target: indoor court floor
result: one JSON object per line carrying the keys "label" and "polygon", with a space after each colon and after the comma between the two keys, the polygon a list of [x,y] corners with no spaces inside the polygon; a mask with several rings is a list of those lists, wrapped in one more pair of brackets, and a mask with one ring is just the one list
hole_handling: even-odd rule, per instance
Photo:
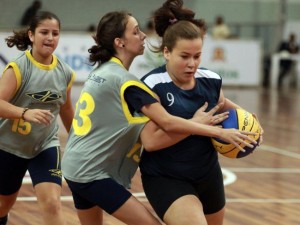
{"label": "indoor court floor", "polygon": [[[292,89],[288,87],[283,87],[280,91],[276,89],[224,87],[225,96],[237,103],[248,111],[256,113],[264,129],[263,144],[255,150],[253,154],[241,159],[230,159],[220,155],[219,158],[223,169],[225,188],[227,200],[226,211],[224,225],[300,225],[300,219],[299,213],[300,209],[300,145],[298,142],[300,139],[300,88],[296,89]],[[22,187],[17,201],[10,213],[8,225],[41,225],[42,222],[31,184],[27,182],[31,180],[27,176]],[[79,225],[79,223],[68,188],[65,182],[63,186],[62,200],[63,208],[67,222],[71,225]],[[141,184],[139,171],[138,171],[133,179],[132,192],[141,201],[153,212],[147,200],[144,195]],[[119,225],[124,224],[105,213],[104,220],[104,225]],[[63,128],[61,129],[60,136],[62,143],[62,150],[65,145],[67,135]],[[73,89],[73,101],[77,99],[81,87],[75,85]]]}

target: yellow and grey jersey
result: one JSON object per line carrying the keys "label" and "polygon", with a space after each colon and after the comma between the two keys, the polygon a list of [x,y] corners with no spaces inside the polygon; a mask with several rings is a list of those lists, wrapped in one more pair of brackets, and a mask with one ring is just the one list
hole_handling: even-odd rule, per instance
{"label": "yellow and grey jersey", "polygon": [[17,82],[17,87],[14,96],[9,103],[21,107],[33,109],[46,109],[51,111],[55,116],[50,125],[46,126],[33,123],[19,119],[12,119],[14,120],[0,118],[0,149],[23,158],[32,158],[45,149],[55,146],[59,146],[57,117],[61,107],[66,101],[67,95],[67,91],[72,85],[75,75],[72,69],[66,64],[53,55],[53,62],[49,65],[41,64],[34,59],[28,50],[7,65],[4,71],[11,67],[14,71]]}
{"label": "yellow and grey jersey", "polygon": [[105,63],[91,72],[83,88],[79,99],[76,105],[76,109],[71,131],[69,137],[62,161],[62,170],[63,174],[67,179],[75,182],[84,183],[107,178],[111,178],[126,187],[130,186],[131,179],[136,171],[139,162],[140,156],[141,145],[139,141],[139,135],[144,125],[149,119],[141,113],[136,112],[132,115],[124,98],[124,93],[127,87],[136,86],[143,89],[153,96],[153,92],[133,75],[128,72],[117,58],[112,58],[110,61]]}

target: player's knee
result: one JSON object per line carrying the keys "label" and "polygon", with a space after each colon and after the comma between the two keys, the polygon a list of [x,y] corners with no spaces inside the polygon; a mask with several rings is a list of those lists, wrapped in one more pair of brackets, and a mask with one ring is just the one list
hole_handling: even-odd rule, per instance
{"label": "player's knee", "polygon": [[55,215],[59,214],[59,213],[61,210],[61,203],[59,198],[55,197],[50,197],[43,199],[40,203],[42,210],[48,214]]}

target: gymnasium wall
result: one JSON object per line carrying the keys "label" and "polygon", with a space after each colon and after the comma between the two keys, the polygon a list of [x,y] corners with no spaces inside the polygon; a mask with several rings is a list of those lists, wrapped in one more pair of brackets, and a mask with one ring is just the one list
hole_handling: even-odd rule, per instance
{"label": "gymnasium wall", "polygon": [[[287,1],[286,14],[286,21],[300,21],[300,0],[185,0],[185,5],[195,10],[197,17],[203,17],[208,23],[211,29],[216,15],[223,15],[233,34],[239,38],[248,39],[258,39],[262,41],[265,52],[273,52],[283,35],[280,23],[281,2]],[[100,17],[104,15],[108,11],[125,9],[131,12],[139,20],[141,28],[144,28],[151,12],[162,4],[163,0],[41,0],[42,4],[42,10],[49,10],[54,12],[62,19],[62,29],[68,31],[86,31],[90,24],[96,25]],[[32,0],[0,0],[0,31],[8,31],[19,28],[19,23],[23,13],[28,6],[34,1]]]}
{"label": "gymnasium wall", "polygon": [[[185,5],[195,10],[197,17],[203,17],[207,21],[209,26],[208,33],[210,33],[211,28],[217,15],[223,15],[227,24],[229,25],[234,36],[244,39],[257,39],[261,41],[265,52],[270,53],[274,52],[279,42],[284,35],[281,21],[280,12],[282,12],[282,3],[287,2],[285,19],[287,21],[300,21],[300,0],[184,0]],[[144,28],[151,12],[162,4],[163,0],[41,0],[42,4],[42,10],[49,10],[54,12],[61,18],[63,30],[68,31],[84,32],[92,24],[97,25],[99,18],[109,11],[125,9],[131,12],[139,20],[141,28]],[[24,11],[34,0],[0,0],[0,31],[8,31],[19,28],[19,23]]]}

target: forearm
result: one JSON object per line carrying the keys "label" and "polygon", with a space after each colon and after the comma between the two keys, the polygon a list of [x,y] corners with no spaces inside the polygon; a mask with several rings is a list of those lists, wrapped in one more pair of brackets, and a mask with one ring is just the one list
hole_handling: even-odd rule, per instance
{"label": "forearm", "polygon": [[142,131],[140,137],[146,151],[156,151],[173,145],[184,139],[190,135],[187,134],[183,134],[171,132],[168,133],[163,130],[159,127],[153,122],[149,121],[145,126]]}
{"label": "forearm", "polygon": [[189,135],[193,134],[198,135],[214,137],[218,137],[220,134],[220,130],[219,128],[208,125],[201,124],[175,116],[171,115],[158,103],[156,103],[149,105],[145,106],[142,108],[142,112],[146,115],[154,122],[166,132],[171,132],[182,134]]}
{"label": "forearm", "polygon": [[226,98],[224,98],[224,104],[220,111],[222,112],[227,111],[230,109],[237,108],[243,108],[237,104]]}
{"label": "forearm", "polygon": [[63,124],[67,132],[69,132],[71,128],[72,123],[74,114],[74,110],[72,106],[71,107],[69,106],[62,106],[60,112],[60,116]]}
{"label": "forearm", "polygon": [[8,102],[1,99],[0,100],[0,116],[1,118],[10,119],[18,119],[22,117],[22,114],[24,110],[24,108],[20,107],[18,107]]}

